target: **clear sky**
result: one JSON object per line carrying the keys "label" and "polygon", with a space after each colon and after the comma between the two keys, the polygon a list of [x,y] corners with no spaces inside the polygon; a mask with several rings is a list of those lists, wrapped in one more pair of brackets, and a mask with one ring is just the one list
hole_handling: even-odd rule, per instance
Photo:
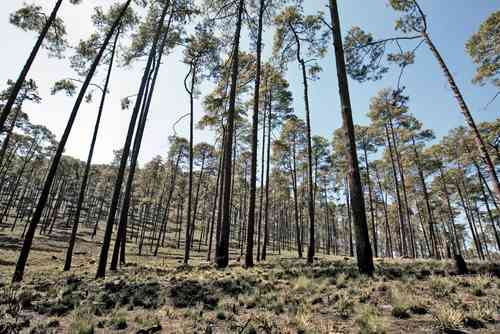
{"label": "clear sky", "polygon": [[[474,66],[463,45],[490,13],[500,9],[500,0],[420,0],[421,4],[428,16],[430,34],[449,66],[476,120],[481,121],[492,120],[500,116],[500,98],[485,111],[484,107],[495,93],[495,89],[490,86],[481,87],[470,84],[474,71]],[[440,137],[446,134],[449,129],[464,124],[463,118],[435,60],[426,47],[422,46],[418,53],[416,63],[406,73],[404,83],[411,98],[410,105],[411,111]],[[159,78],[141,151],[140,160],[144,162],[157,154],[164,155],[167,149],[167,137],[173,133],[172,124],[182,115],[188,112],[188,99],[183,87],[183,80],[188,68],[180,62],[181,53],[177,50],[165,60]],[[136,93],[144,63],[138,63],[133,68],[119,69],[114,72],[93,162],[106,163],[112,161],[112,150],[122,148],[131,112],[120,110],[120,98]],[[33,123],[46,125],[59,137],[62,133],[74,100],[63,95],[50,96],[50,88],[56,80],[76,76],[69,67],[67,59],[60,60],[48,57],[43,51],[36,61],[29,76],[37,81],[43,101],[40,105],[26,105],[26,109]],[[24,1],[31,4],[34,0],[0,0],[0,30],[3,36],[1,57],[0,88],[5,88],[6,81],[17,77],[36,38],[35,34],[21,31],[8,23],[9,14],[21,6]],[[331,51],[321,63],[324,70],[320,80],[311,84],[312,129],[314,134],[320,134],[330,139],[333,131],[341,125],[334,59]],[[393,29],[395,14],[387,5],[385,0],[339,0],[344,34],[354,24],[379,36],[395,35]],[[73,45],[80,39],[88,37],[92,30],[90,19],[92,8],[98,5],[107,6],[115,1],[105,0],[84,0],[82,5],[74,6],[65,1],[59,13],[66,23],[70,41]],[[82,159],[86,157],[97,110],[97,98],[95,103],[83,105],[71,134],[65,153]],[[394,87],[398,72],[394,70],[383,80],[372,83],[350,83],[354,117],[355,123],[366,124],[370,99],[382,88]],[[290,64],[288,76],[295,101],[295,110],[299,116],[303,116],[302,88],[296,64]],[[308,13],[326,9],[327,0],[305,0]],[[194,138],[212,143],[214,138],[210,132],[197,130]],[[178,124],[178,134],[187,136],[187,122]],[[36,0],[46,8],[52,7],[56,0]],[[197,119],[204,115],[199,100],[195,108]],[[266,50],[271,48],[272,35],[266,33]],[[242,47],[248,47],[244,38]]]}

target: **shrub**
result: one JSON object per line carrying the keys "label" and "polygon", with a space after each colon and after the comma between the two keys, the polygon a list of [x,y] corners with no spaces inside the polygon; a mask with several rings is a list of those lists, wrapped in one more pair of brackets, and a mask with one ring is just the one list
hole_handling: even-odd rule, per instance
{"label": "shrub", "polygon": [[98,295],[97,300],[103,310],[109,310],[117,306],[124,306],[128,305],[132,307],[142,307],[146,309],[155,309],[162,305],[162,299],[160,294],[161,288],[158,282],[142,282],[129,284],[123,280],[118,280],[105,283],[104,290]]}
{"label": "shrub", "polygon": [[236,296],[240,294],[246,293],[252,290],[252,286],[249,283],[239,279],[229,278],[223,278],[225,279],[216,280],[213,284],[214,288],[218,288],[223,292],[221,293],[227,294],[232,296]]}
{"label": "shrub", "polygon": [[312,327],[313,323],[313,311],[308,306],[304,305],[302,305],[298,310],[297,314],[296,315],[295,320],[297,324],[297,333],[305,333]]}
{"label": "shrub", "polygon": [[214,293],[208,286],[200,284],[198,281],[190,280],[185,280],[173,285],[170,291],[170,297],[175,307],[182,308],[195,306],[198,303],[203,303],[205,307],[213,310],[219,301],[219,298],[213,295]]}

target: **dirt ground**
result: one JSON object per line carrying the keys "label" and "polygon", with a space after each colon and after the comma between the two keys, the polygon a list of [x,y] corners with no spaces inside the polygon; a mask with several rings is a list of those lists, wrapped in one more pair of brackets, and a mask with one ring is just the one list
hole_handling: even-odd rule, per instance
{"label": "dirt ground", "polygon": [[[71,272],[62,272],[68,235],[65,230],[49,237],[37,234],[23,284],[10,285],[10,281],[21,244],[20,231],[11,232],[5,227],[0,234],[0,333],[248,333],[500,333],[500,268],[498,264],[475,262],[468,263],[472,273],[466,276],[456,275],[452,261],[396,259],[376,259],[376,274],[372,278],[358,275],[354,258],[321,255],[311,266],[291,253],[273,254],[268,260],[246,270],[237,260],[239,254],[233,254],[230,267],[219,271],[206,261],[206,248],[202,247],[200,252],[195,248],[190,266],[181,265],[182,250],[174,248],[175,242],[169,240],[170,247],[162,248],[159,256],[137,255],[137,247],[132,242],[128,246],[128,264],[115,272],[108,272],[106,279],[94,280],[96,262],[100,248],[85,229],[78,241]],[[144,253],[150,254],[149,245],[145,245]]]}

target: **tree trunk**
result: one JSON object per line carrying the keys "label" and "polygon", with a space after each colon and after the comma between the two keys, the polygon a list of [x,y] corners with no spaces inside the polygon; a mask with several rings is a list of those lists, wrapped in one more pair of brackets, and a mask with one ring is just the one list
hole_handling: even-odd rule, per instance
{"label": "tree trunk", "polygon": [[[125,252],[127,225],[132,187],[134,177],[139,153],[150,107],[158,75],[165,46],[166,46],[173,15],[171,14],[161,43],[157,50],[157,45],[160,35],[155,40],[155,44],[151,51],[154,55],[154,59],[151,68],[151,72],[146,83],[146,87],[144,95],[141,99],[143,104],[134,140],[129,173],[127,180],[117,234],[111,261],[111,270],[116,270],[118,255],[120,256],[120,263],[125,265]],[[167,10],[170,8],[170,2],[166,2],[158,29],[158,34],[162,33]],[[149,215],[149,205],[147,212]]]}
{"label": "tree trunk", "polygon": [[73,225],[65,260],[64,271],[69,271],[71,267],[72,257],[77,234],[81,211],[83,204],[89,176],[95,145],[99,129],[100,123],[108,88],[113,65],[117,43],[120,33],[120,27],[118,27],[112,50],[106,78],[102,94],[94,129],[93,135],[83,176],[80,187],[76,211],[74,218]]}
{"label": "tree trunk", "polygon": [[299,258],[302,258],[303,254],[299,220],[298,195],[297,175],[296,160],[296,154],[295,139],[292,144],[292,155],[293,169],[291,166],[292,188],[293,192],[294,208],[294,214],[296,229],[296,237],[297,249]]}
{"label": "tree trunk", "polygon": [[223,158],[222,153],[219,158],[219,162],[217,170],[217,176],[215,186],[216,190],[215,191],[214,199],[212,209],[210,228],[210,233],[209,237],[208,248],[207,261],[210,261],[213,241],[213,237],[215,218],[219,196],[219,190],[221,189],[220,184],[219,186],[222,172]]}
{"label": "tree trunk", "polygon": [[308,197],[307,195],[308,203],[309,225],[309,244],[307,258],[307,262],[311,264],[313,263],[315,254],[315,218],[313,176],[312,147],[311,125],[310,118],[310,111],[309,94],[308,83],[305,60],[301,57],[301,41],[297,33],[290,23],[290,27],[294,35],[296,44],[297,44],[296,58],[301,68],[302,74],[302,79],[304,94],[304,99],[306,118],[306,134],[307,150],[308,166],[307,170],[308,188]]}
{"label": "tree trunk", "polygon": [[266,175],[265,194],[266,198],[264,214],[264,239],[261,256],[261,260],[266,260],[267,252],[267,248],[269,241],[269,203],[270,165],[271,156],[270,153],[271,141],[272,119],[272,83],[269,89],[268,114],[267,143],[267,150],[266,171]]}
{"label": "tree trunk", "polygon": [[457,100],[460,110],[464,117],[466,122],[473,134],[475,142],[485,162],[491,177],[495,193],[496,193],[497,201],[500,201],[500,184],[495,167],[484,142],[467,105],[460,90],[459,89],[453,77],[444,60],[431,39],[427,32],[423,32],[423,36],[432,53],[434,54],[447,80],[455,98]]}
{"label": "tree trunk", "polygon": [[376,228],[375,223],[375,218],[373,204],[373,199],[371,182],[370,177],[370,171],[367,151],[366,147],[366,143],[365,142],[364,149],[365,164],[366,172],[366,182],[368,186],[369,200],[370,211],[371,223],[373,239],[373,244],[374,256],[378,258],[378,244]]}
{"label": "tree trunk", "polygon": [[[263,210],[264,188],[264,176],[265,170],[264,165],[265,161],[265,157],[266,127],[266,123],[267,115],[264,109],[262,132],[262,137],[261,160],[261,167],[260,186],[259,209],[258,223],[257,234],[257,261],[260,261],[261,255],[261,248],[262,222]],[[266,84],[267,87],[267,81]]]}
{"label": "tree trunk", "polygon": [[0,115],[0,133],[3,132],[4,126],[8,116],[9,115],[19,93],[25,80],[28,73],[49,30],[56,18],[59,10],[62,4],[63,0],[57,0],[56,4],[52,11],[43,28],[22,70],[15,84],[3,109]]}
{"label": "tree trunk", "polygon": [[231,217],[230,218],[231,209],[230,205],[231,199],[232,154],[235,116],[236,112],[236,101],[237,85],[239,69],[239,48],[242,23],[242,18],[244,7],[244,0],[240,0],[238,5],[236,27],[234,38],[233,57],[231,73],[231,84],[227,122],[227,134],[225,139],[224,152],[224,169],[223,184],[224,186],[222,194],[223,198],[222,213],[222,223],[220,240],[218,240],[216,252],[216,264],[218,268],[225,268],[229,263],[229,244]]}
{"label": "tree trunk", "polygon": [[353,214],[356,239],[356,244],[358,267],[361,273],[369,275],[373,274],[374,268],[372,254],[367,227],[363,192],[360,177],[356,148],[354,127],[352,117],[352,113],[344,55],[340,27],[340,22],[337,3],[337,0],[330,0],[330,10],[332,21],[334,40],[334,44],[337,67],[337,72],[342,111],[343,125],[347,140],[347,163],[349,170],[349,180],[351,195],[352,210]]}
{"label": "tree trunk", "polygon": [[428,218],[430,236],[432,244],[432,248],[433,256],[439,259],[439,254],[437,248],[436,239],[434,229],[434,220],[432,210],[430,203],[429,195],[425,181],[425,179],[421,165],[419,154],[416,145],[414,137],[412,135],[412,146],[414,151],[416,164],[418,173],[424,196],[426,207]]}
{"label": "tree trunk", "polygon": [[5,155],[6,152],[9,145],[10,139],[12,135],[15,125],[21,111],[21,106],[16,107],[16,111],[8,130],[7,131],[6,137],[4,138],[0,152],[0,166],[3,166],[3,162]]}
{"label": "tree trunk", "polygon": [[263,20],[265,5],[265,0],[260,0],[258,27],[256,46],[256,68],[254,94],[253,106],[252,127],[251,152],[250,186],[250,193],[248,213],[247,234],[247,240],[245,258],[245,263],[246,267],[250,267],[254,266],[253,257],[255,221],[256,197],[257,158],[258,144],[258,117],[260,101],[261,68],[262,48]]}
{"label": "tree trunk", "polygon": [[455,222],[452,206],[451,207],[450,195],[444,178],[444,174],[442,165],[440,162],[439,167],[440,172],[440,176],[439,178],[442,190],[445,195],[447,203],[447,206],[450,222],[453,230],[454,238],[456,246],[456,251],[461,257],[462,253],[460,243],[459,244],[458,237]]}
{"label": "tree trunk", "polygon": [[[116,179],[107,220],[104,237],[102,245],[96,274],[96,278],[103,278],[105,275],[108,255],[112,234],[113,226],[115,222],[115,217],[118,206],[118,202],[124,177],[125,169],[127,164],[135,126],[140,111],[144,93],[150,73],[150,69],[153,62],[160,33],[158,29],[155,35],[152,46],[144,72],[130,121],[118,171]],[[167,12],[167,6],[165,6],[159,22],[163,22]]]}
{"label": "tree trunk", "polygon": [[[188,200],[186,234],[185,241],[185,245],[184,264],[188,264],[189,259],[189,255],[191,244],[191,221],[192,201],[193,179],[193,163],[194,157],[193,158],[194,123],[194,93],[196,74],[196,64],[191,64],[189,72],[191,76],[191,81],[190,88],[188,88],[185,81],[186,91],[188,92],[190,104],[190,123],[189,127],[190,131],[189,136],[189,164],[188,187]],[[195,219],[193,216],[193,223]],[[194,222],[192,225],[194,226]]]}
{"label": "tree trunk", "polygon": [[400,244],[400,256],[406,255],[406,239],[404,225],[404,219],[399,186],[399,180],[398,180],[396,167],[394,159],[393,147],[390,139],[389,132],[387,125],[384,124],[387,143],[389,150],[393,177],[396,195],[397,204],[398,210],[399,230]]}
{"label": "tree trunk", "polygon": [[[62,137],[60,141],[55,154],[43,188],[35,211],[24,240],[23,244],[13,277],[13,282],[18,282],[22,280],[26,264],[36,228],[39,222],[48,197],[51,186],[55,177],[56,172],[75,119],[88,87],[107,46],[132,0],[127,0],[120,13],[109,30],[97,55],[88,73],[79,93]],[[0,121],[0,126],[2,125]]]}

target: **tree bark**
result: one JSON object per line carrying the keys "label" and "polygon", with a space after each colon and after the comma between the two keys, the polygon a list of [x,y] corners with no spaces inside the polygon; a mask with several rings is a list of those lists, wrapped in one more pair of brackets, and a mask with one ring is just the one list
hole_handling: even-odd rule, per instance
{"label": "tree bark", "polygon": [[256,71],[253,106],[252,127],[251,152],[250,186],[250,193],[248,213],[246,250],[245,257],[245,267],[251,267],[254,265],[253,258],[255,219],[256,200],[257,166],[258,136],[258,117],[260,101],[260,92],[262,59],[262,45],[263,23],[263,18],[265,7],[265,0],[260,0],[258,27],[256,46]]}
{"label": "tree bark", "polygon": [[[191,79],[190,88],[188,88],[185,81],[186,91],[188,92],[190,104],[190,123],[189,127],[190,131],[189,136],[189,161],[188,184],[188,197],[187,220],[185,241],[185,245],[184,264],[188,265],[189,259],[190,248],[191,242],[191,227],[192,196],[193,184],[193,170],[194,152],[193,148],[194,132],[194,91],[196,76],[196,64],[191,64],[190,69],[188,76],[191,75]],[[193,223],[195,218],[193,217]]]}
{"label": "tree bark", "polygon": [[356,244],[358,267],[361,273],[369,275],[373,274],[374,269],[372,253],[369,238],[365,210],[364,199],[360,177],[358,161],[355,140],[355,134],[352,116],[352,110],[350,100],[348,84],[340,27],[340,22],[338,10],[337,0],[330,0],[330,10],[332,22],[334,39],[334,44],[336,59],[338,80],[342,111],[343,125],[347,141],[347,163],[349,170],[348,174],[351,194],[352,208],[356,239]]}
{"label": "tree bark", "polygon": [[232,69],[231,70],[231,86],[229,100],[229,104],[227,120],[227,135],[225,136],[224,155],[224,161],[223,190],[222,194],[223,198],[222,207],[222,223],[220,240],[218,240],[216,251],[216,264],[218,268],[225,268],[229,263],[229,244],[231,217],[231,187],[232,165],[232,153],[233,145],[234,125],[236,110],[236,103],[237,85],[239,69],[239,48],[242,23],[242,17],[244,8],[244,0],[240,0],[238,4],[236,28],[234,37]]}

